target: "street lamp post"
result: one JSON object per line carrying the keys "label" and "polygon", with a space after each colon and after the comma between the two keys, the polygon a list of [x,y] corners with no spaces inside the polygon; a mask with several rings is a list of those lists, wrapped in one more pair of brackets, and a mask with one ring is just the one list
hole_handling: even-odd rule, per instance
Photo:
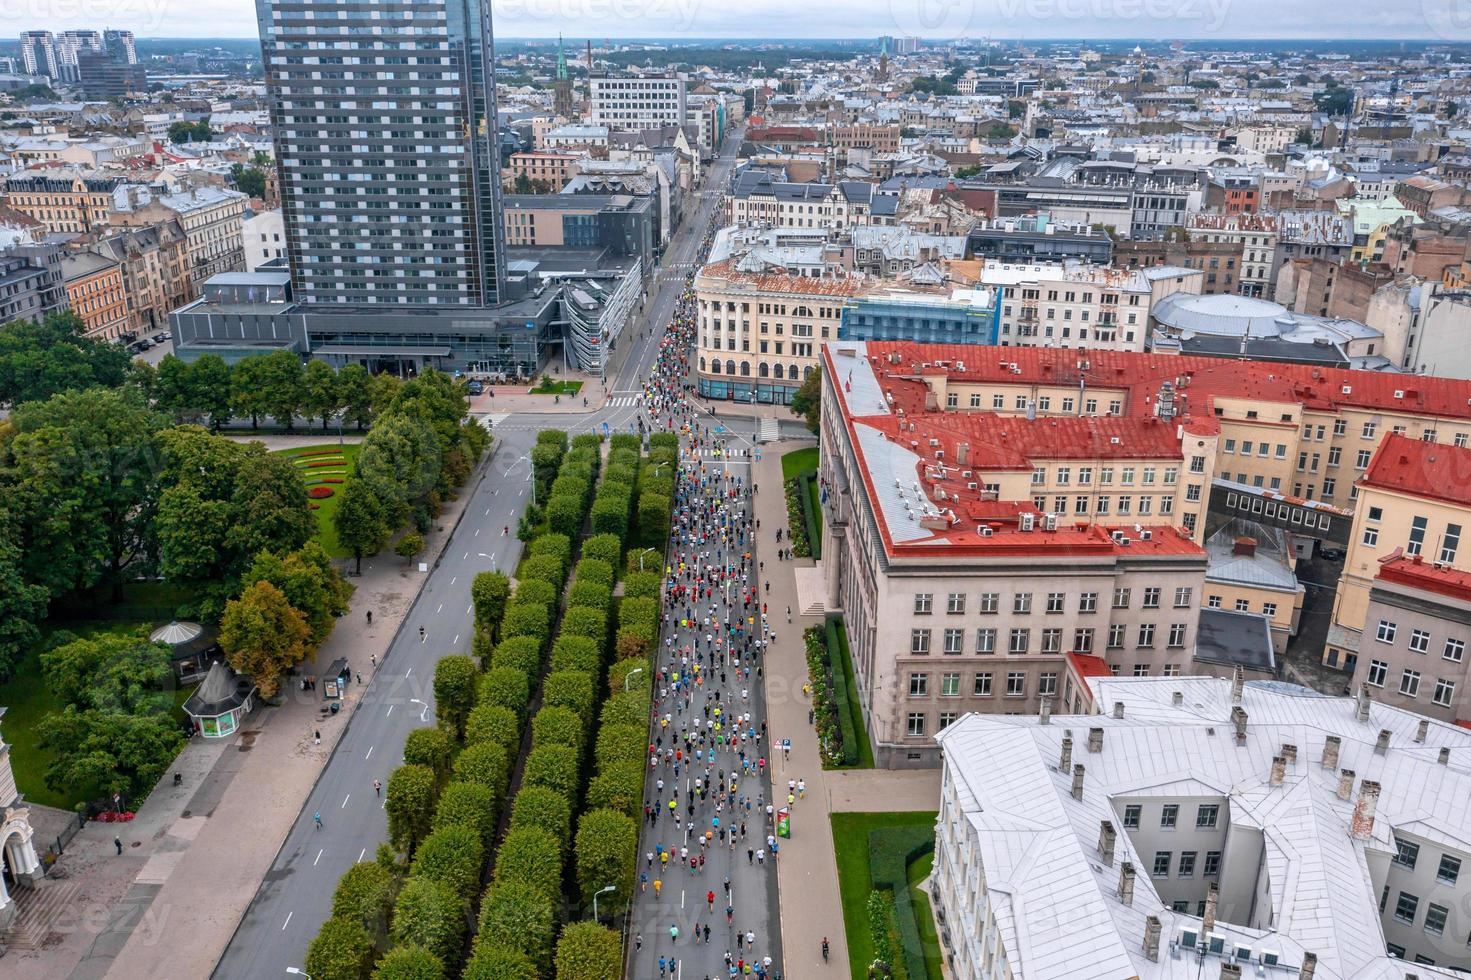
{"label": "street lamp post", "polygon": [[603,894],[611,892],[615,890],[615,886],[610,885],[603,888],[593,896],[594,916],[594,922],[598,921],[598,898]]}
{"label": "street lamp post", "polygon": [[302,969],[292,966],[294,967],[287,967],[285,972],[288,974],[301,976],[307,978],[307,980],[311,980],[311,976]]}
{"label": "street lamp post", "polygon": [[421,717],[421,721],[425,721],[427,718],[427,703],[421,699],[415,698],[410,698],[410,702],[419,704],[422,706]]}
{"label": "street lamp post", "polygon": [[629,691],[630,689],[629,683],[633,676],[644,672],[644,668],[640,667],[634,669],[627,674],[625,678],[625,692]]}

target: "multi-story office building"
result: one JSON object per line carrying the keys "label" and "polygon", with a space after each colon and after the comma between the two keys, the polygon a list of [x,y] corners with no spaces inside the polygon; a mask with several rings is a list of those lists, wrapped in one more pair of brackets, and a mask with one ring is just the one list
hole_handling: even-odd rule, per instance
{"label": "multi-story office building", "polygon": [[147,91],[146,70],[134,62],[128,62],[125,50],[119,46],[102,50],[83,49],[77,53],[77,76],[85,96],[92,100],[105,100],[143,94]]}
{"label": "multi-story office building", "polygon": [[1026,980],[1239,980],[1248,976],[1295,980],[1381,977],[1450,980],[1471,966],[1467,944],[1471,824],[1462,800],[1471,789],[1471,735],[1459,728],[1365,699],[1330,698],[1269,684],[1200,677],[1140,679],[1102,676],[1086,678],[1087,700],[1099,714],[966,715],[937,735],[945,759],[930,894],[940,921],[940,942],[954,977]]}
{"label": "multi-story office building", "polygon": [[493,38],[488,5],[468,0],[379,0],[361,5],[330,0],[256,0],[281,182],[281,195],[295,301],[319,307],[474,308],[495,305],[503,290],[499,218],[500,181],[493,68]]}
{"label": "multi-story office building", "polygon": [[103,37],[99,31],[87,29],[63,31],[56,39],[56,48],[58,65],[63,79],[69,82],[79,81],[79,57],[84,52],[103,52]]}
{"label": "multi-story office building", "polygon": [[686,79],[679,76],[592,75],[589,79],[589,123],[615,129],[646,129],[669,125],[684,125],[687,121]]}
{"label": "multi-story office building", "polygon": [[57,53],[55,36],[49,31],[24,31],[20,36],[20,53],[26,74],[45,77],[54,80],[61,80],[61,74]]}
{"label": "multi-story office building", "polygon": [[1115,244],[1108,234],[1094,230],[1091,225],[1059,225],[1043,214],[1035,217],[1000,219],[973,228],[968,235],[968,247],[975,257],[1006,263],[1059,263],[1069,258],[1107,266],[1112,260]]}
{"label": "multi-story office building", "polygon": [[138,61],[136,49],[135,36],[132,31],[112,29],[104,29],[103,34],[103,48],[111,55],[128,65],[137,65]]}

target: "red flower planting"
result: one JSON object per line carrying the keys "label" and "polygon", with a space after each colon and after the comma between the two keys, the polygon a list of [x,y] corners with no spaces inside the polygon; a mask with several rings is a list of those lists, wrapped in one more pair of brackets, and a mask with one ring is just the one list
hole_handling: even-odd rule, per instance
{"label": "red flower planting", "polygon": [[321,481],[322,483],[331,484],[341,484],[344,482],[343,478],[329,477]]}
{"label": "red flower planting", "polygon": [[313,486],[308,491],[308,496],[313,499],[323,499],[333,496],[335,492],[333,488],[325,486]]}
{"label": "red flower planting", "polygon": [[297,458],[304,458],[331,454],[336,455],[341,455],[341,450],[337,448],[327,447],[301,452],[297,454]]}
{"label": "red flower planting", "polygon": [[331,467],[339,467],[345,465],[345,458],[339,458],[334,460],[328,460],[309,462],[306,467],[308,469]]}
{"label": "red flower planting", "polygon": [[321,510],[321,505],[316,503],[309,503],[309,510]]}

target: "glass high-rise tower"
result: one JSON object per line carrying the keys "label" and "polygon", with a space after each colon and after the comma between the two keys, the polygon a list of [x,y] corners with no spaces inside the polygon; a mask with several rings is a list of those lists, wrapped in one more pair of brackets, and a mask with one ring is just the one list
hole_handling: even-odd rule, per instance
{"label": "glass high-rise tower", "polygon": [[492,307],[505,296],[492,24],[489,0],[256,0],[278,161],[282,206],[295,301],[323,310],[348,307],[444,309]]}

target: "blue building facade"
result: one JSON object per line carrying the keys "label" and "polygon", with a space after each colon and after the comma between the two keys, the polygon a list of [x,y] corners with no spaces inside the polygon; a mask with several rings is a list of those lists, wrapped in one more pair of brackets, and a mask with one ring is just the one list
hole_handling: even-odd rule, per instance
{"label": "blue building facade", "polygon": [[1001,310],[999,290],[982,286],[974,290],[958,290],[948,298],[915,295],[899,296],[879,295],[861,298],[843,309],[838,339],[864,341],[908,341],[923,343],[994,345],[998,343]]}

